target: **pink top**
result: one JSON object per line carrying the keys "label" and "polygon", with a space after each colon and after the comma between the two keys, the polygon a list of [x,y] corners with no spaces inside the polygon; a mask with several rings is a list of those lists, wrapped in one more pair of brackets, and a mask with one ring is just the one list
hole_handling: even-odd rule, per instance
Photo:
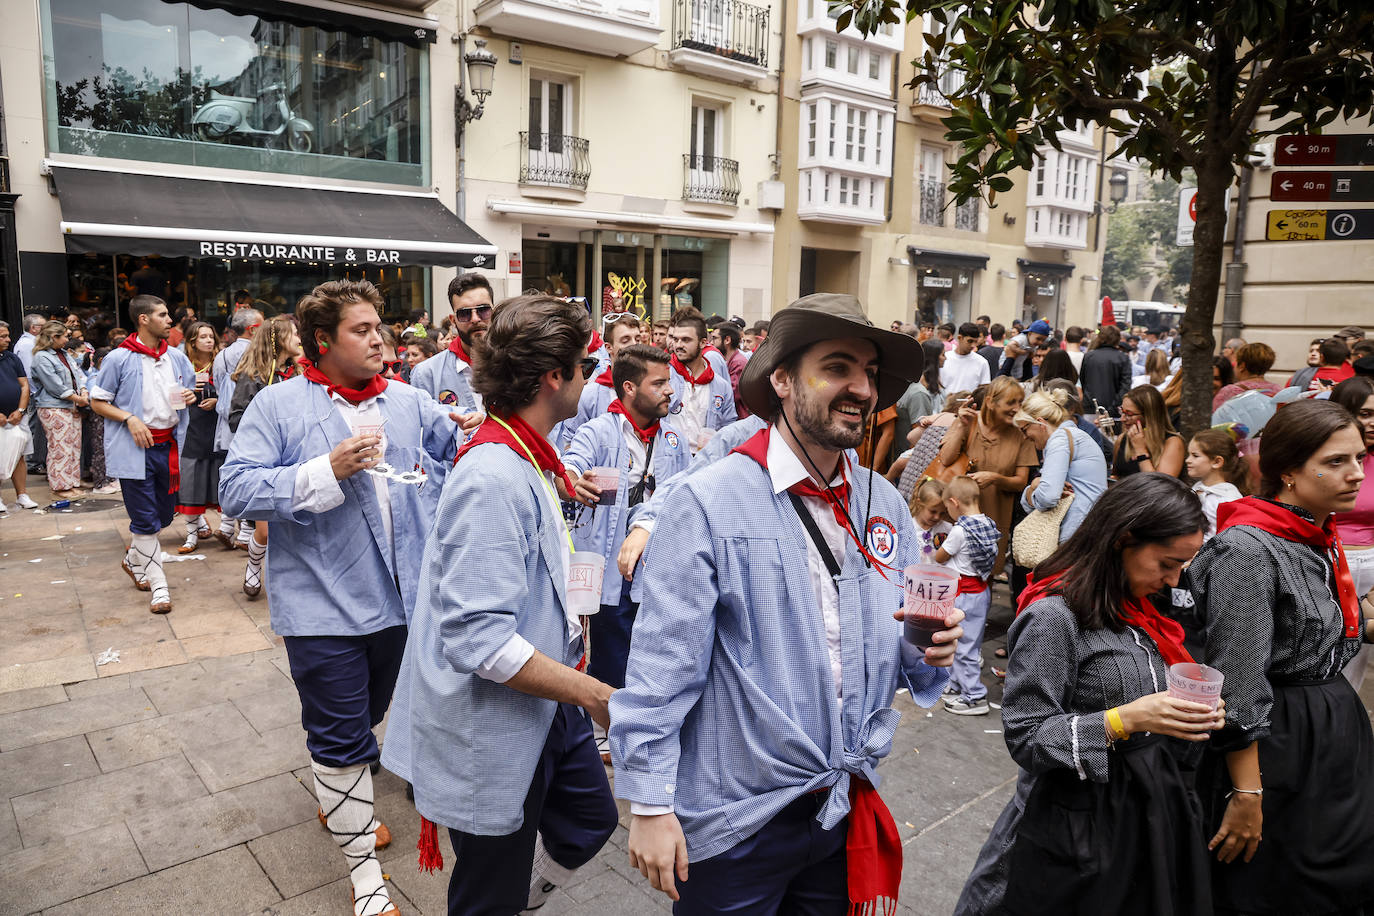
{"label": "pink top", "polygon": [[1366,456],[1363,466],[1366,476],[1358,495],[1355,507],[1352,511],[1334,514],[1333,519],[1342,543],[1347,546],[1360,547],[1374,547],[1374,452]]}

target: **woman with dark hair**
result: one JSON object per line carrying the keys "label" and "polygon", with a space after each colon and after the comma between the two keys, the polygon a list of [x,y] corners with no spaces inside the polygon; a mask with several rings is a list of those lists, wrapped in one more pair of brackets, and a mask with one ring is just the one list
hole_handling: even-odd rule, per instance
{"label": "woman with dark hair", "polygon": [[1282,407],[1264,428],[1259,455],[1260,494],[1220,505],[1216,533],[1189,569],[1196,608],[1206,619],[1207,663],[1223,672],[1229,724],[1216,738],[1201,785],[1214,834],[1208,846],[1218,853],[1212,876],[1217,912],[1253,914],[1367,914],[1374,908],[1374,739],[1367,710],[1341,672],[1374,635],[1374,626],[1364,618],[1332,514],[1354,510],[1365,474],[1366,447],[1359,424],[1340,403],[1301,400]]}
{"label": "woman with dark hair", "polygon": [[1131,386],[1132,368],[1129,356],[1120,349],[1121,332],[1115,325],[1107,325],[1100,330],[1093,348],[1084,354],[1079,376],[1084,395],[1084,408],[1090,412],[1103,409],[1114,415],[1118,409],[1124,396]]}
{"label": "woman with dark hair", "polygon": [[1076,386],[1079,378],[1079,372],[1075,367],[1068,351],[1052,349],[1046,355],[1035,378],[1029,384],[1028,393],[1042,389],[1049,382],[1062,379]]}
{"label": "woman with dark hair", "polygon": [[[1347,556],[1357,595],[1366,597],[1374,587],[1374,380],[1356,375],[1335,386],[1329,400],[1346,408],[1360,425],[1367,454],[1363,465],[1366,476],[1353,509],[1335,514],[1334,522]],[[1364,647],[1355,661],[1345,669],[1345,674],[1358,691],[1362,685],[1370,657],[1374,657],[1374,648]]]}
{"label": "woman with dark hair", "polygon": [[210,538],[213,533],[203,517],[207,507],[218,508],[219,472],[227,452],[216,450],[214,440],[218,417],[215,411],[218,396],[212,375],[213,362],[219,351],[219,337],[214,327],[207,322],[193,321],[184,330],[184,350],[195,371],[195,399],[189,407],[189,419],[186,436],[178,452],[179,486],[175,511],[185,517],[186,537],[178,551],[180,555],[194,552],[202,538]]}
{"label": "woman with dark hair", "polygon": [[1183,916],[1205,916],[1212,911],[1204,828],[1191,772],[1202,742],[1225,721],[1225,710],[1170,697],[1165,686],[1169,665],[1193,661],[1183,645],[1183,628],[1154,609],[1150,596],[1176,585],[1182,570],[1201,545],[1206,522],[1197,498],[1177,478],[1141,473],[1105,492],[1070,538],[1035,569],[1009,634],[1010,654],[1002,714],[1007,746],[1020,768],[1017,791],[997,821],[978,858],[955,911],[958,916],[993,913],[1046,914],[1093,912]]}

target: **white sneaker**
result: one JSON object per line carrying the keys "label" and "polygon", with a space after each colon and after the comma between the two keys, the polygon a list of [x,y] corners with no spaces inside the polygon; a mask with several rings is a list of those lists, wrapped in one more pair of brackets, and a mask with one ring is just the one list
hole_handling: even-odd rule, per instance
{"label": "white sneaker", "polygon": [[39,508],[38,504],[34,501],[26,494],[21,494],[16,498],[15,505],[24,509],[34,509]]}
{"label": "white sneaker", "polygon": [[119,484],[116,482],[112,482],[97,488],[92,491],[94,494],[107,495],[119,493],[121,489]]}
{"label": "white sneaker", "polygon": [[6,516],[8,511],[3,501],[0,501],[0,516]]}

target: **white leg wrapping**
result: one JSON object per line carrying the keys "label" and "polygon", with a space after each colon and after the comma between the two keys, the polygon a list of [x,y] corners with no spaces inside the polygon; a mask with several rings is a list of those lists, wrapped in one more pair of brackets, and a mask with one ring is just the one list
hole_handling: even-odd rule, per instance
{"label": "white leg wrapping", "polygon": [[248,558],[246,563],[244,583],[247,588],[260,588],[262,583],[262,571],[267,545],[258,543],[256,537],[250,537],[248,544]]}
{"label": "white leg wrapping", "polygon": [[237,529],[238,521],[232,518],[221,516],[219,528],[219,532],[228,536],[233,536]]}
{"label": "white leg wrapping", "polygon": [[559,864],[550,856],[542,841],[542,835],[536,834],[535,852],[531,876],[531,883],[527,906],[521,914],[529,914],[537,912],[557,888],[567,884],[576,871]]}
{"label": "white leg wrapping", "polygon": [[237,537],[237,543],[241,546],[247,546],[251,541],[255,528],[255,523],[250,520],[241,520],[239,523],[239,531]]}
{"label": "white leg wrapping", "polygon": [[136,534],[132,536],[131,553],[137,555],[137,564],[131,559],[131,566],[146,579],[150,587],[150,605],[158,605],[170,601],[169,588],[166,580],[161,557],[161,546],[155,534]]}
{"label": "white leg wrapping", "polygon": [[203,533],[208,535],[208,529],[202,530],[205,526],[203,515],[185,515],[186,537],[182,547],[182,552],[188,553],[194,550],[198,545],[199,540]]}
{"label": "white leg wrapping", "polygon": [[374,823],[374,792],[370,770],[366,764],[339,768],[331,767],[312,761],[318,802],[325,813],[328,828],[343,851],[349,866],[355,900],[354,909],[355,916],[376,916],[392,906],[375,852],[376,835],[369,831]]}

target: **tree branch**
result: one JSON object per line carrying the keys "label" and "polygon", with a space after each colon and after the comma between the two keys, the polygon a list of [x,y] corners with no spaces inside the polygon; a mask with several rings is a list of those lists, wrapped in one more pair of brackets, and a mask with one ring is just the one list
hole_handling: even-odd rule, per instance
{"label": "tree branch", "polygon": [[1163,134],[1187,165],[1195,166],[1196,158],[1184,142],[1178,131],[1164,114],[1142,101],[1121,97],[1103,97],[1090,94],[1079,84],[1069,83],[1065,85],[1078,102],[1085,107],[1109,114],[1114,111],[1125,111],[1140,115],[1143,120],[1149,121],[1154,128]]}
{"label": "tree branch", "polygon": [[[1158,29],[1137,29],[1132,32],[1134,37],[1144,38],[1158,43],[1161,51],[1176,51],[1194,60],[1206,69],[1208,65],[1208,53],[1193,43],[1177,37],[1170,36]],[[1167,55],[1159,54],[1161,58]]]}

